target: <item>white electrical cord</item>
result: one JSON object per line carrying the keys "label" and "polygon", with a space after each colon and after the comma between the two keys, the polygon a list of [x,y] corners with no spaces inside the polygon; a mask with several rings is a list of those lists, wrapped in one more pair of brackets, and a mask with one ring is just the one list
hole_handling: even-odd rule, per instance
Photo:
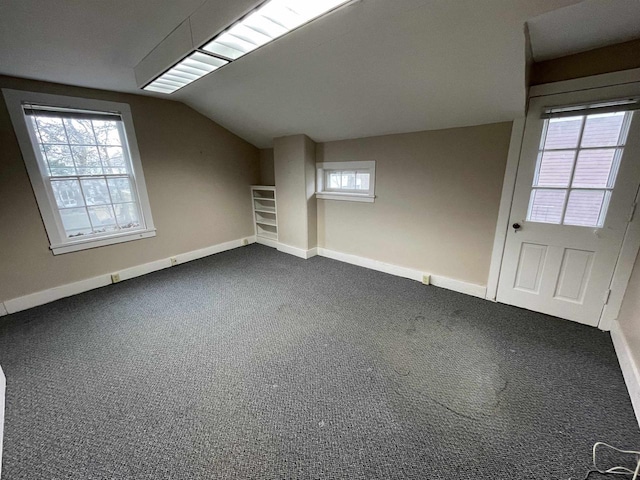
{"label": "white electrical cord", "polygon": [[[592,473],[599,473],[604,475],[608,474],[629,475],[633,475],[632,480],[636,480],[640,479],[640,452],[636,451],[622,450],[612,446],[603,442],[596,442],[593,447],[593,469],[588,472],[585,478],[587,480]],[[635,471],[623,466],[618,466],[610,468],[606,470],[602,470],[597,466],[596,455],[596,451],[599,446],[603,446],[624,454],[636,455],[637,459],[637,464]]]}

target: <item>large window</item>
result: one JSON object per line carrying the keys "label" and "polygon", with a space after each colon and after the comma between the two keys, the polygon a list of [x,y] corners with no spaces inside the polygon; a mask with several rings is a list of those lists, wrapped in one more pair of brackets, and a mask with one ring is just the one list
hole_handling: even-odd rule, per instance
{"label": "large window", "polygon": [[590,227],[603,227],[608,207],[626,140],[628,130],[633,111],[611,111],[611,112],[580,115],[562,113],[555,117],[545,119],[527,217],[528,221],[535,222]]}
{"label": "large window", "polygon": [[128,105],[5,90],[5,95],[51,244],[54,253],[62,253],[151,236],[154,232]]}
{"label": "large window", "polygon": [[345,200],[373,202],[375,197],[375,161],[364,161],[362,162],[335,162],[321,163],[317,164],[317,189],[316,196],[322,199]]}

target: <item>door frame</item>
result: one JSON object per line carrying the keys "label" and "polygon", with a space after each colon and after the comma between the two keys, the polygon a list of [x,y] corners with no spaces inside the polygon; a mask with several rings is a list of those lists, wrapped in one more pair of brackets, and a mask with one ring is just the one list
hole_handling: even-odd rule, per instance
{"label": "door frame", "polygon": [[[486,299],[495,302],[509,224],[512,203],[515,190],[516,178],[520,160],[529,100],[534,98],[633,83],[640,83],[640,68],[557,82],[533,86],[529,90],[524,116],[515,119],[513,124],[497,221],[487,283]],[[617,261],[610,287],[611,291],[609,299],[600,316],[598,328],[605,331],[609,331],[618,315],[640,246],[640,222],[637,218],[640,212],[628,225]],[[640,190],[636,196],[636,203],[640,203]]]}

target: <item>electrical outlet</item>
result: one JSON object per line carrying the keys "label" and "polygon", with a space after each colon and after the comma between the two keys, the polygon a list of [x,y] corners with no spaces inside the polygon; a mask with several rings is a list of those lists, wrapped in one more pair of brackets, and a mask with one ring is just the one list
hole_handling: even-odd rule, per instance
{"label": "electrical outlet", "polygon": [[247,240],[246,238],[242,240],[242,245],[245,246],[249,244],[248,238]]}
{"label": "electrical outlet", "polygon": [[423,274],[422,283],[426,285],[429,285],[430,283],[430,275],[428,274]]}
{"label": "electrical outlet", "polygon": [[171,266],[174,266],[178,264],[176,263],[178,263],[176,258],[174,257],[172,257],[170,258]]}
{"label": "electrical outlet", "polygon": [[115,273],[111,275],[112,283],[117,283],[121,281],[119,273]]}

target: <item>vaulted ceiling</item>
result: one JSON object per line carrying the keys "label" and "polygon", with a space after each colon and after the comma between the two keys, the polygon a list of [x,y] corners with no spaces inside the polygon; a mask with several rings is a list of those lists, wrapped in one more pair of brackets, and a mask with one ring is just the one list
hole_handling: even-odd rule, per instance
{"label": "vaulted ceiling", "polygon": [[[640,1],[627,0],[360,0],[312,23],[211,74],[168,97],[186,103],[257,146],[268,147],[274,137],[301,132],[321,141],[506,121],[522,115],[525,102],[525,22],[530,22],[534,55],[547,58],[627,39],[631,35],[628,20]],[[169,33],[205,3],[213,3],[212,26],[227,13],[235,0],[111,0],[107,2],[73,2],[62,0],[3,0],[0,4],[0,73],[67,84],[149,95],[138,88],[133,69]],[[575,20],[614,3],[618,7],[603,10],[608,14],[605,28],[591,19],[578,25]]]}

